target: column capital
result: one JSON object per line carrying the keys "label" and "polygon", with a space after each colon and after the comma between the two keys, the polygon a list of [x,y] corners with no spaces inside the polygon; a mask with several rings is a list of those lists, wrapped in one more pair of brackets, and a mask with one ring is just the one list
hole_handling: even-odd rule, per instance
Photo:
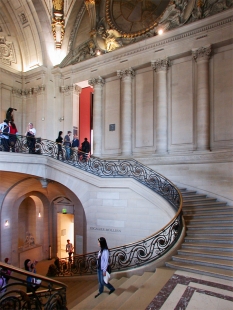
{"label": "column capital", "polygon": [[60,92],[64,93],[67,92],[71,92],[75,90],[75,86],[73,83],[72,85],[60,86]]}
{"label": "column capital", "polygon": [[133,78],[135,75],[135,71],[131,68],[129,68],[125,70],[117,70],[117,76],[120,78],[129,77]]}
{"label": "column capital", "polygon": [[167,71],[168,69],[171,65],[171,63],[169,59],[167,58],[163,59],[158,59],[154,61],[151,61],[151,65],[154,70],[154,71],[158,72],[156,71]]}
{"label": "column capital", "polygon": [[80,86],[76,85],[74,85],[74,91],[73,89],[74,94],[75,94],[79,95],[82,91],[82,88]]}
{"label": "column capital", "polygon": [[88,84],[93,87],[97,86],[95,85],[103,86],[105,84],[105,80],[101,77],[100,76],[97,78],[93,78],[89,80],[88,79]]}
{"label": "column capital", "polygon": [[202,47],[194,49],[192,49],[192,55],[195,61],[202,60],[209,60],[211,53],[211,47],[210,45],[208,46]]}

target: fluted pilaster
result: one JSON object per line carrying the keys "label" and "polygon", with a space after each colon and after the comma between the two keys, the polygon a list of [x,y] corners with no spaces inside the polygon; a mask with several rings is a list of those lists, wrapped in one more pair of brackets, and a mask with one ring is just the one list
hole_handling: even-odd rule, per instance
{"label": "fluted pilaster", "polygon": [[102,153],[102,103],[103,99],[102,92],[103,86],[105,83],[104,79],[101,77],[97,77],[99,78],[94,78],[88,81],[89,85],[93,86],[94,90],[93,114],[93,155],[100,157]]}
{"label": "fluted pilaster", "polygon": [[203,47],[197,49],[192,50],[193,57],[197,64],[197,150],[209,150],[210,144],[210,117],[209,94],[209,62],[211,51],[211,46]]}
{"label": "fluted pilaster", "polygon": [[157,80],[156,91],[157,97],[156,101],[157,105],[156,110],[156,153],[163,153],[167,152],[168,136],[168,129],[167,131],[168,123],[168,118],[167,95],[167,71],[170,65],[169,59],[159,59],[150,63],[157,75]]}
{"label": "fluted pilaster", "polygon": [[132,152],[132,78],[133,78],[135,74],[134,69],[130,68],[126,70],[118,70],[117,72],[117,76],[121,78],[122,82],[121,87],[122,85],[121,94],[121,147],[122,155],[127,156],[131,156]]}

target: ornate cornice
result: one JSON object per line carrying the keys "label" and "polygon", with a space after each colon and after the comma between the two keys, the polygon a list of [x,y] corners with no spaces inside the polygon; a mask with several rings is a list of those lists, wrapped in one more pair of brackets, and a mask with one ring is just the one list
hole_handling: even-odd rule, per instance
{"label": "ornate cornice", "polygon": [[97,85],[99,86],[103,86],[105,84],[105,80],[101,77],[100,76],[97,78],[93,78],[89,80],[88,79],[88,84],[94,87]]}
{"label": "ornate cornice", "polygon": [[167,71],[168,69],[171,65],[171,63],[169,59],[167,58],[165,59],[160,59],[153,61],[151,61],[151,65],[154,70],[154,71],[158,72],[156,71]]}
{"label": "ornate cornice", "polygon": [[60,92],[63,93],[72,92],[77,93],[81,93],[81,89],[82,91],[81,87],[77,86],[79,85],[71,84],[73,85],[60,86]]}
{"label": "ornate cornice", "polygon": [[42,84],[42,85],[32,88],[26,89],[22,89],[12,88],[12,94],[18,95],[21,96],[30,96],[34,94],[39,94],[45,91],[45,85]]}
{"label": "ornate cornice", "polygon": [[202,60],[202,59],[207,60],[209,60],[211,53],[211,47],[209,44],[209,46],[197,48],[198,49],[193,49],[192,51],[192,55],[195,61]]}
{"label": "ornate cornice", "polygon": [[129,68],[125,70],[117,70],[117,76],[120,78],[129,77],[133,78],[135,75],[135,71],[131,68]]}

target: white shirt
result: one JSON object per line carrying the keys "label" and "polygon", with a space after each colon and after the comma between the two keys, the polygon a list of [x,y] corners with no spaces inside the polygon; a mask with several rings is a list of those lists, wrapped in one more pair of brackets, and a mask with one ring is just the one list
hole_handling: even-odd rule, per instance
{"label": "white shirt", "polygon": [[9,136],[3,134],[4,126],[8,126],[8,134],[10,132],[10,128],[6,122],[4,122],[0,124],[0,131],[1,133],[0,134],[2,138],[9,139]]}

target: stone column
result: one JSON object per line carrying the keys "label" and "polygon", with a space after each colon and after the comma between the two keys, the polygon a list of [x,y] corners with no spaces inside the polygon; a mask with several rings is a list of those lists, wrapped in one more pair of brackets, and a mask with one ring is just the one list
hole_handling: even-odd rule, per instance
{"label": "stone column", "polygon": [[103,128],[102,119],[102,105],[103,97],[102,92],[103,86],[105,82],[103,78],[101,77],[97,77],[99,78],[94,78],[88,81],[89,85],[93,86],[94,90],[93,114],[93,155],[99,157],[101,156],[102,152],[102,126]]}
{"label": "stone column", "polygon": [[156,111],[156,153],[167,153],[168,143],[168,118],[167,95],[167,71],[170,65],[169,59],[163,59],[161,60],[159,59],[150,63],[155,72],[157,72],[157,79],[156,92],[157,96],[156,102],[157,106]]}
{"label": "stone column", "polygon": [[75,85],[74,88],[72,101],[73,103],[73,129],[77,129],[77,132],[79,138],[79,102],[80,96],[82,89],[82,88],[77,85]]}
{"label": "stone column", "polygon": [[209,94],[209,60],[211,52],[211,46],[203,47],[197,49],[193,49],[192,52],[194,60],[197,62],[197,113],[196,117],[197,121],[197,150],[209,150],[210,144],[210,117]]}
{"label": "stone column", "polygon": [[132,154],[132,78],[133,78],[135,74],[134,69],[130,68],[126,70],[118,70],[117,72],[117,76],[121,78],[122,82],[121,101],[121,151],[123,156],[131,156]]}

